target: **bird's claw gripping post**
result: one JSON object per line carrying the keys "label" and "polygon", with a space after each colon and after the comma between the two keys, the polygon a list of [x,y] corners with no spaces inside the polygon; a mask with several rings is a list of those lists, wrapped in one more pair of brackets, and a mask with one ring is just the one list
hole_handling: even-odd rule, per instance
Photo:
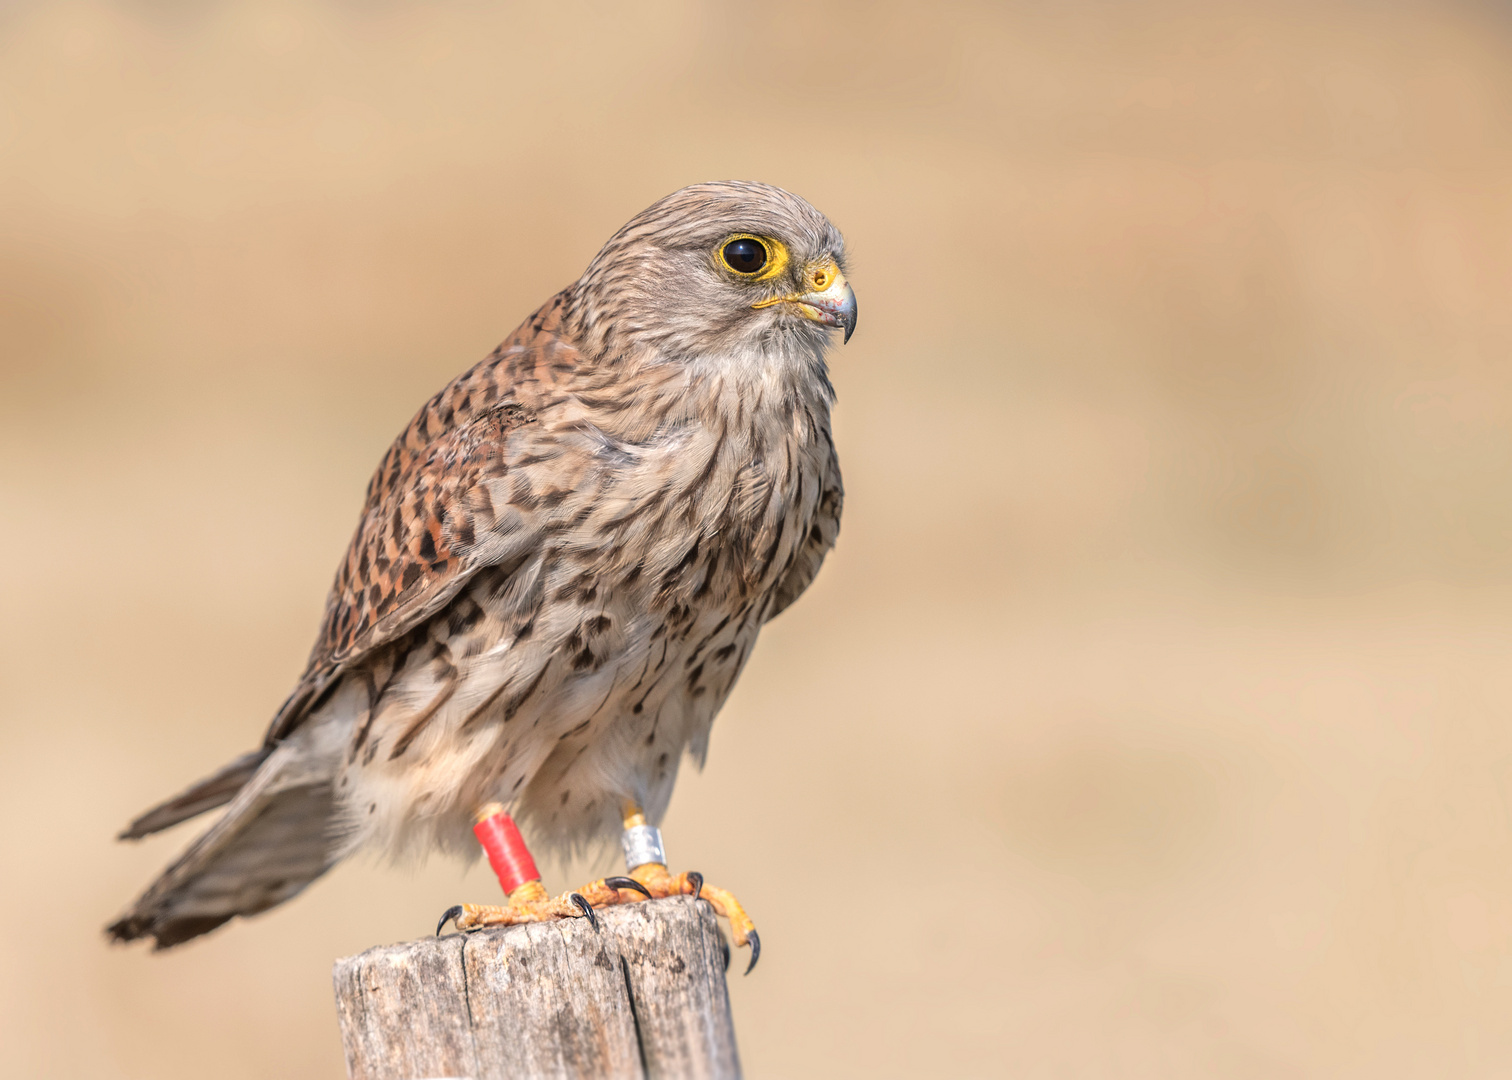
{"label": "bird's claw gripping post", "polygon": [[590,901],[578,893],[567,893],[555,898],[548,897],[530,853],[512,818],[501,804],[489,803],[477,815],[474,831],[508,899],[507,906],[458,904],[444,913],[437,927],[438,936],[448,920],[463,932],[489,927],[541,921],[566,917],[586,917],[593,929],[599,929]]}
{"label": "bird's claw gripping post", "polygon": [[581,912],[588,920],[594,930],[598,931],[598,925],[591,904],[581,894],[574,892],[569,894],[569,899]]}
{"label": "bird's claw gripping post", "polygon": [[435,932],[437,937],[441,936],[443,929],[448,921],[453,921],[459,918],[463,915],[465,910],[463,905],[455,905],[445,910],[439,920]]}
{"label": "bird's claw gripping post", "polygon": [[617,889],[631,890],[639,893],[647,899],[653,898],[651,893],[644,885],[632,878],[624,876],[616,876],[603,879],[605,885]]}
{"label": "bird's claw gripping post", "polygon": [[604,878],[585,887],[581,892],[597,906],[678,895],[688,895],[708,901],[717,914],[727,917],[737,946],[751,946],[751,959],[746,971],[753,969],[760,954],[760,941],[752,921],[732,894],[724,890],[705,885],[703,874],[695,871],[672,875],[668,869],[659,829],[648,824],[640,807],[628,800],[624,808],[624,828],[622,844],[629,876]]}

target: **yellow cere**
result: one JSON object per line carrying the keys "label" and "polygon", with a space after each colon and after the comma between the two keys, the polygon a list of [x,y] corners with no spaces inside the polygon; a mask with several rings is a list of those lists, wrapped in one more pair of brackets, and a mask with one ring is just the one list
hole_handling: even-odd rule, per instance
{"label": "yellow cere", "polygon": [[[754,310],[772,306],[779,303],[800,301],[804,294],[822,293],[835,286],[842,276],[839,268],[833,259],[827,259],[822,263],[809,266],[804,270],[803,283],[807,287],[801,292],[766,299],[751,305]],[[822,317],[815,311],[800,308],[800,313],[813,320],[818,320]],[[784,249],[782,262],[786,263],[786,253]],[[763,279],[769,275],[763,274]]]}
{"label": "yellow cere", "polygon": [[840,276],[838,265],[832,260],[827,260],[823,264],[811,267],[806,272],[806,284],[810,286],[809,291],[819,293],[826,291]]}

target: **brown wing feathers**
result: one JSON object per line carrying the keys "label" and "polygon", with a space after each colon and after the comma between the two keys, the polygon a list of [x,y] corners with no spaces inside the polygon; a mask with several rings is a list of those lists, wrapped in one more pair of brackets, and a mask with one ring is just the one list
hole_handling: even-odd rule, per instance
{"label": "brown wing feathers", "polygon": [[335,684],[334,676],[351,661],[408,632],[446,603],[481,564],[479,543],[498,528],[506,507],[496,505],[487,483],[506,474],[504,447],[509,432],[536,421],[533,410],[518,398],[533,395],[550,365],[577,354],[558,337],[562,296],[557,296],[495,350],[489,358],[463,374],[427,402],[391,446],[369,484],[363,515],[336,577],[319,634],[302,681],[268,729],[269,744],[287,736]]}
{"label": "brown wing feathers", "polygon": [[534,422],[534,414],[515,394],[560,376],[577,354],[557,337],[562,301],[559,295],[482,362],[460,376],[427,403],[389,449],[369,485],[364,513],[337,575],[307,670],[269,728],[263,745],[134,820],[120,836],[139,838],[230,802],[230,809],[144,892],[107,933],[119,941],[152,935],[161,949],[210,931],[236,915],[254,914],[294,895],[333,864],[331,824],[335,806],[329,779],[304,774],[292,782],[278,748],[337,687],[353,663],[417,627],[447,603],[476,570],[501,553],[485,543],[508,508],[494,505],[487,483],[505,475],[505,442],[511,431]]}

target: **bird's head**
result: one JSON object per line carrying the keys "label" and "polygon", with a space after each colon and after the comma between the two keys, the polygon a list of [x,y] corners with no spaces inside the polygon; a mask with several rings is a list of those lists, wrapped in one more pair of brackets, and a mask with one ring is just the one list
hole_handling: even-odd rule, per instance
{"label": "bird's head", "polygon": [[693,185],[672,193],[635,217],[608,241],[574,288],[574,302],[592,339],[589,348],[611,354],[646,349],[666,358],[781,354],[820,357],[834,329],[849,339],[856,323],[856,300],[845,274],[844,241],[839,231],[808,202],[779,188],[761,183],[729,181]]}

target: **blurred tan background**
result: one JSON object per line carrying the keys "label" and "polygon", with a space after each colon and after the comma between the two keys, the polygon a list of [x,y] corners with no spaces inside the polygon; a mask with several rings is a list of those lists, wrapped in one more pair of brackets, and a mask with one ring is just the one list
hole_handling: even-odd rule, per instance
{"label": "blurred tan background", "polygon": [[166,955],[106,946],[99,929],[194,833],[117,846],[110,837],[132,814],[255,744],[302,664],[371,467],[419,403],[576,274],[617,226],[660,195],[696,179],[761,178],[803,193],[848,232],[862,314],[856,338],[833,358],[848,501],[841,545],[808,597],[770,628],[717,727],[707,771],[684,773],[666,828],[672,859],[738,891],[757,918],[767,953],[731,993],[751,1076],[1492,1077],[1512,1069],[1512,13],[1466,3],[570,4],[164,3],[11,3],[0,10],[0,1036],[6,1076],[335,1078],[344,1074],[327,974],[333,957],[424,933],[447,904],[495,894],[484,870],[344,865],[289,906]]}

